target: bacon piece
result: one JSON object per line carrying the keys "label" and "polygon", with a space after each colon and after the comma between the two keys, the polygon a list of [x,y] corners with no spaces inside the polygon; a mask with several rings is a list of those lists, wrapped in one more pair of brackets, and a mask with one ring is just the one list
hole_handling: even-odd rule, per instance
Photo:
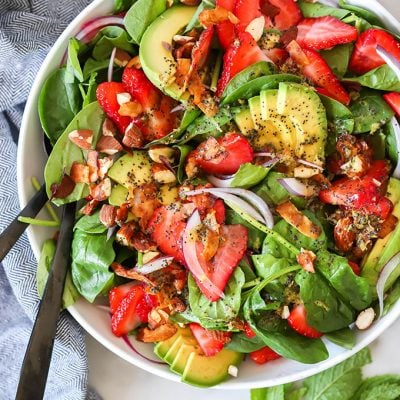
{"label": "bacon piece", "polygon": [[152,287],[156,287],[156,284],[144,275],[131,269],[127,269],[122,266],[121,264],[114,262],[111,265],[111,269],[113,270],[115,274],[124,278],[135,280],[137,280],[146,284]]}
{"label": "bacon piece", "polygon": [[148,343],[160,342],[161,341],[166,340],[173,336],[177,331],[177,327],[175,324],[167,323],[160,326],[153,330],[145,327],[139,329],[136,338],[140,341]]}
{"label": "bacon piece", "polygon": [[70,172],[70,176],[72,180],[76,183],[84,183],[89,184],[90,182],[90,169],[88,165],[75,162],[74,162],[71,167]]}
{"label": "bacon piece", "polygon": [[199,16],[199,20],[201,25],[207,28],[207,27],[218,24],[223,22],[228,21],[234,24],[238,24],[240,21],[233,13],[222,7],[215,7],[217,8],[202,11]]}
{"label": "bacon piece", "polygon": [[51,186],[51,190],[52,198],[58,198],[63,199],[67,197],[68,195],[72,193],[75,187],[75,183],[71,178],[69,175],[64,173],[60,182],[58,183],[53,183]]}

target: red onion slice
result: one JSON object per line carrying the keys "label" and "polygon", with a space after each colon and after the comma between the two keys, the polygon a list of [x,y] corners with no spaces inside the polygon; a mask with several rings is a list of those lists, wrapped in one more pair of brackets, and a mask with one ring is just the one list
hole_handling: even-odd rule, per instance
{"label": "red onion slice", "polygon": [[229,188],[233,180],[233,178],[223,179],[217,177],[213,175],[209,175],[208,174],[207,179],[211,184],[217,188]]}
{"label": "red onion slice", "polygon": [[86,43],[90,41],[100,29],[106,26],[113,25],[124,26],[124,18],[116,16],[104,16],[106,17],[101,17],[88,22],[83,27],[80,32],[76,35],[76,39],[80,40]]}
{"label": "red onion slice", "polygon": [[[224,201],[228,201],[234,204],[243,211],[250,215],[253,218],[262,223],[265,223],[265,221],[261,214],[251,205],[239,197],[231,193],[234,189],[232,188],[226,189],[228,188],[206,188],[202,189],[199,189],[184,193],[188,196],[209,193],[215,196],[224,200]],[[227,190],[227,192],[223,191],[222,192],[219,190]]]}
{"label": "red onion slice", "polygon": [[314,188],[310,186],[306,185],[297,179],[295,178],[283,178],[278,180],[279,183],[291,194],[296,196],[305,197],[310,197],[314,195],[315,193]]}
{"label": "red onion slice", "polygon": [[317,170],[323,171],[324,169],[323,167],[317,164],[301,159],[297,159],[298,162],[304,165],[308,166],[312,168],[319,169]]}
{"label": "red onion slice", "polygon": [[115,47],[114,47],[111,53],[108,69],[108,82],[111,82],[112,80],[113,71],[114,67],[114,62],[117,48]]}
{"label": "red onion slice", "polygon": [[379,316],[382,317],[384,302],[384,291],[386,282],[389,277],[395,269],[399,266],[400,262],[400,252],[398,252],[385,264],[381,272],[376,285],[376,289],[378,297],[379,303]]}
{"label": "red onion slice", "polygon": [[400,126],[398,122],[396,117],[394,116],[391,121],[391,124],[394,131],[396,143],[398,158],[397,164],[393,173],[393,176],[398,179],[400,179]]}
{"label": "red onion slice", "polygon": [[112,237],[114,233],[117,228],[117,226],[112,227],[108,228],[107,232],[107,236],[106,237],[107,241]]}
{"label": "red onion slice", "polygon": [[268,168],[273,166],[277,163],[278,163],[280,159],[277,157],[275,157],[263,163],[262,166]]}
{"label": "red onion slice", "polygon": [[151,261],[141,266],[137,266],[133,268],[133,270],[142,274],[148,274],[164,268],[171,264],[173,260],[173,257],[162,257]]}
{"label": "red onion slice", "polygon": [[120,336],[125,342],[131,350],[146,360],[153,363],[161,365],[166,365],[166,363],[162,361],[150,358],[141,353],[133,344],[132,342],[127,335]]}
{"label": "red onion slice", "polygon": [[185,261],[188,268],[195,278],[199,282],[212,294],[216,297],[223,298],[224,294],[222,290],[217,287],[208,277],[202,267],[198,259],[196,249],[196,242],[197,241],[193,240],[192,233],[195,228],[201,224],[199,212],[196,209],[187,221],[187,225],[183,233],[182,240],[182,248],[184,256]]}
{"label": "red onion slice", "polygon": [[400,62],[391,54],[387,51],[382,47],[382,46],[378,45],[376,47],[376,51],[378,54],[386,63],[392,70],[400,81]]}

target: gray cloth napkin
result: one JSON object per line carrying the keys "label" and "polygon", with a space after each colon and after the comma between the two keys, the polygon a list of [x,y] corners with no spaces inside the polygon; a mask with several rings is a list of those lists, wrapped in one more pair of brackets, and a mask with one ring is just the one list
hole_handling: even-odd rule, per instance
{"label": "gray cloth napkin", "polygon": [[[0,230],[1,232],[19,211],[16,180],[16,154],[18,134],[25,101],[38,70],[42,62],[52,45],[68,24],[92,0],[0,0],[0,153],[1,157],[0,170]],[[37,264],[26,236],[22,236],[0,268],[0,398],[6,400],[14,398],[19,377],[20,369],[33,321],[37,312],[39,301],[36,288],[35,273]],[[45,398],[53,400],[60,399],[78,400],[88,398],[97,398],[87,387],[88,368],[83,329],[75,322],[67,312],[63,312],[59,322]]]}

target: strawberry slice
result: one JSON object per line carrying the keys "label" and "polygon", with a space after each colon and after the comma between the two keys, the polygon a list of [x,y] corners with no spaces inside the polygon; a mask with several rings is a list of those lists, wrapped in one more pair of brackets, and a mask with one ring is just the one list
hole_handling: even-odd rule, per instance
{"label": "strawberry slice", "polygon": [[400,93],[396,92],[390,92],[392,93],[387,93],[383,95],[383,97],[385,100],[390,106],[394,111],[396,114],[396,115],[400,117]]}
{"label": "strawberry slice", "polygon": [[326,49],[341,44],[349,43],[356,40],[358,35],[357,29],[352,26],[347,24],[332,16],[325,16],[323,17],[303,19],[297,26],[298,32],[296,40],[300,46],[314,50]]}
{"label": "strawberry slice", "polygon": [[246,337],[250,338],[254,338],[256,336],[255,332],[251,329],[250,325],[246,322],[244,324],[244,333]]}
{"label": "strawberry slice", "polygon": [[203,352],[206,356],[213,356],[222,350],[225,344],[229,342],[232,335],[232,333],[230,332],[214,330],[209,330],[204,328],[200,325],[196,323],[191,323],[189,326],[194,336]]}
{"label": "strawberry slice", "polygon": [[356,275],[359,276],[361,275],[361,269],[359,265],[355,262],[349,260],[348,263],[351,268]]}
{"label": "strawberry slice", "polygon": [[309,325],[308,325],[306,317],[306,311],[305,306],[302,304],[294,307],[290,313],[288,319],[288,323],[291,327],[293,329],[300,334],[307,337],[312,338],[318,338],[322,336],[322,333],[321,333]]}
{"label": "strawberry slice", "polygon": [[259,47],[252,36],[247,32],[240,32],[236,41],[232,43],[224,54],[223,63],[223,68],[221,76],[218,83],[217,96],[220,97],[229,81],[238,73],[250,65],[260,61],[269,61],[269,60]]}
{"label": "strawberry slice", "polygon": [[229,133],[215,140],[214,138],[210,138],[198,146],[194,151],[194,158],[196,163],[206,172],[213,174],[235,174],[242,164],[253,161],[254,155],[253,150],[248,140],[243,136],[237,133]]}
{"label": "strawberry slice", "polygon": [[131,118],[126,116],[121,116],[119,113],[120,106],[117,100],[117,94],[127,92],[123,84],[118,82],[103,82],[98,85],[96,92],[96,96],[99,103],[107,115],[116,125],[121,133],[124,134],[126,129],[131,122]]}
{"label": "strawberry slice", "polygon": [[287,45],[287,49],[291,57],[296,63],[305,77],[309,79],[317,86],[322,87],[329,96],[344,104],[348,105],[350,102],[350,97],[332,71],[324,59],[316,51],[308,49],[302,49],[297,42],[294,40]]}
{"label": "strawberry slice", "polygon": [[[111,322],[112,332],[117,336],[123,336],[147,321],[147,314],[152,310],[152,305],[148,304],[146,300],[146,293],[141,285],[135,285],[122,300],[115,311],[111,318]],[[145,319],[142,318],[146,315]]]}
{"label": "strawberry slice", "polygon": [[239,31],[243,31],[247,28],[248,24],[256,18],[260,17],[262,15],[260,9],[260,0],[237,0],[235,5],[235,9],[234,14],[238,17],[240,21],[236,27]]}
{"label": "strawberry slice", "polygon": [[258,350],[254,351],[250,353],[250,358],[256,363],[261,365],[274,360],[281,358],[281,356],[275,352],[270,348],[270,347],[266,346]]}
{"label": "strawberry slice", "polygon": [[[298,24],[302,18],[301,12],[298,6],[294,0],[261,0],[262,3],[268,3],[280,11],[273,17],[275,27],[280,30],[286,30]],[[265,8],[264,4],[262,4],[261,9]]]}
{"label": "strawberry slice", "polygon": [[192,51],[192,59],[189,74],[194,71],[198,71],[203,68],[207,60],[209,54],[214,33],[214,27],[215,26],[211,25],[202,32],[199,38]]}
{"label": "strawberry slice", "polygon": [[[216,30],[219,41],[221,45],[226,50],[236,38],[235,28],[234,24],[229,21],[224,21],[216,25]],[[219,7],[224,8],[229,11],[233,13],[235,8],[236,0],[216,0],[216,6]]]}
{"label": "strawberry slice", "polygon": [[289,56],[288,52],[284,49],[276,47],[275,48],[264,50],[265,55],[275,64],[279,66],[283,64]]}
{"label": "strawberry slice", "polygon": [[355,47],[351,57],[349,65],[350,69],[359,74],[363,74],[386,63],[378,54],[376,50],[377,45],[379,45],[400,61],[400,43],[390,34],[380,29],[373,28],[365,31],[361,34],[355,44]]}
{"label": "strawberry slice", "polygon": [[115,313],[119,305],[122,301],[127,295],[135,284],[134,282],[131,282],[115,287],[109,292],[109,299],[110,309],[111,315]]}

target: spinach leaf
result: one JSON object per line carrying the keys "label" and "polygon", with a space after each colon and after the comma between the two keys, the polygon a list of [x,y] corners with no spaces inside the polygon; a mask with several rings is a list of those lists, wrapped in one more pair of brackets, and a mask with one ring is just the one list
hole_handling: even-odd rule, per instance
{"label": "spinach leaf", "polygon": [[185,178],[185,161],[187,156],[192,149],[192,147],[188,145],[175,145],[177,146],[173,146],[178,149],[180,153],[179,164],[178,166],[177,177],[179,183],[183,183],[183,182]]}
{"label": "spinach leaf", "polygon": [[231,350],[236,351],[242,353],[250,353],[254,351],[258,350],[265,346],[265,344],[257,335],[251,338],[247,337],[244,333],[233,333],[231,340],[225,347]]}
{"label": "spinach leaf", "polygon": [[371,362],[371,356],[368,348],[363,349],[350,358],[332,368],[322,372],[304,380],[304,384],[307,390],[304,400],[313,400],[317,399],[322,400],[331,400],[335,399],[346,400],[354,400],[354,395],[361,382],[361,367]]}
{"label": "spinach leaf", "polygon": [[386,296],[384,302],[383,316],[387,314],[394,305],[399,300],[400,296],[400,280],[397,280],[394,284],[390,289],[390,291],[386,293]]}
{"label": "spinach leaf", "polygon": [[368,139],[368,143],[369,145],[373,150],[374,158],[378,160],[381,160],[386,158],[386,136],[383,132],[383,127],[382,129],[372,135],[369,135]]}
{"label": "spinach leaf", "polygon": [[388,91],[396,91],[400,92],[400,84],[399,80],[396,75],[393,71],[388,65],[384,64],[368,72],[363,75],[356,77],[345,77],[344,80],[346,81],[359,83],[361,85],[373,89]]}
{"label": "spinach leaf", "polygon": [[66,83],[74,83],[75,78],[80,82],[84,82],[83,72],[81,67],[79,58],[87,49],[87,45],[74,38],[70,38],[68,46],[68,54],[66,70],[65,79],[64,77]]}
{"label": "spinach leaf", "polygon": [[48,77],[41,90],[38,102],[38,111],[41,124],[44,131],[49,139],[51,144],[54,145],[68,125],[81,108],[82,104],[82,99],[78,85],[71,83],[66,83],[65,78],[65,68],[61,68],[56,70]]}
{"label": "spinach leaf", "polygon": [[91,74],[102,70],[106,70],[108,68],[109,64],[109,59],[97,60],[96,60],[92,58],[88,58],[84,64],[83,71],[83,76],[85,81],[90,78]]}
{"label": "spinach leaf", "polygon": [[388,156],[394,165],[397,165],[398,160],[399,156],[399,150],[397,144],[395,131],[393,126],[391,122],[390,122],[384,126],[383,130],[386,136],[386,151]]}
{"label": "spinach leaf", "polygon": [[91,215],[85,215],[83,216],[75,223],[74,227],[74,231],[79,230],[83,232],[92,234],[103,233],[107,231],[107,227],[103,224],[100,222],[99,215],[99,210]]}
{"label": "spinach leaf", "polygon": [[285,400],[284,386],[282,385],[272,387],[268,388],[263,388],[251,389],[251,399],[249,400]]}
{"label": "spinach leaf", "polygon": [[356,28],[359,33],[371,28],[372,26],[367,20],[353,13],[351,13],[346,17],[342,19],[342,22],[352,25]]}
{"label": "spinach leaf", "polygon": [[350,350],[355,346],[356,342],[356,336],[355,331],[350,329],[351,328],[343,328],[343,329],[329,333],[325,333],[325,338],[335,344]]}
{"label": "spinach leaf", "polygon": [[[64,172],[69,173],[71,167],[74,162],[84,163],[86,152],[71,142],[68,137],[68,134],[75,129],[90,129],[94,131],[93,144],[95,145],[101,130],[102,123],[104,118],[104,114],[102,109],[97,102],[93,102],[79,112],[65,130],[55,145],[47,161],[44,173],[46,184],[46,190],[47,194],[51,199],[51,184],[60,182],[63,176]],[[72,193],[63,199],[53,198],[53,203],[59,205],[82,199],[89,194],[87,185],[83,183],[77,183]]]}
{"label": "spinach leaf", "polygon": [[187,127],[186,132],[178,141],[181,144],[185,143],[191,140],[197,136],[204,135],[218,137],[223,134],[222,127],[227,124],[232,120],[233,116],[229,108],[221,107],[218,112],[214,117],[208,117],[204,115],[197,118]]}
{"label": "spinach leaf", "polygon": [[369,132],[374,133],[382,126],[386,124],[394,115],[394,113],[390,106],[384,101],[380,93],[372,90],[362,90],[358,99],[351,104],[350,109],[354,117],[354,133],[365,133]]}
{"label": "spinach leaf", "polygon": [[328,50],[322,50],[320,53],[321,55],[330,67],[335,74],[341,79],[346,73],[348,69],[349,60],[353,50],[353,44],[349,43],[348,44],[338,45],[332,49]]}
{"label": "spinach leaf", "polygon": [[124,24],[127,31],[132,38],[133,42],[139,45],[142,36],[148,26],[161,14],[166,10],[166,0],[137,0],[132,6],[126,14],[124,20]]}
{"label": "spinach leaf", "polygon": [[[36,275],[37,287],[38,294],[40,298],[43,296],[44,291],[47,281],[52,262],[55,254],[56,248],[56,242],[52,239],[47,239],[43,244],[40,256]],[[67,273],[62,300],[62,308],[67,308],[73,304],[79,298],[79,294],[76,289],[72,280],[70,270]]]}
{"label": "spinach leaf", "polygon": [[114,14],[118,14],[126,11],[131,7],[136,0],[114,0]]}
{"label": "spinach leaf", "polygon": [[96,95],[97,83],[96,79],[97,77],[97,72],[92,72],[90,76],[89,81],[86,86],[87,86],[87,89],[85,93],[84,91],[83,99],[82,108],[86,107],[88,105],[93,102],[97,99]]}
{"label": "spinach leaf", "polygon": [[90,44],[93,46],[92,55],[96,61],[107,59],[109,63],[109,58],[114,47],[121,49],[126,51],[132,55],[135,55],[136,51],[134,45],[130,41],[130,39],[126,31],[122,27],[116,26],[108,26],[101,29],[96,35]]}
{"label": "spinach leaf", "polygon": [[246,163],[241,165],[238,171],[234,174],[233,179],[230,185],[232,187],[239,187],[247,189],[257,184],[263,180],[267,175],[270,169],[265,167],[260,166],[249,163]]}
{"label": "spinach leaf", "polygon": [[343,9],[333,7],[323,4],[316,2],[317,3],[312,3],[305,0],[298,0],[298,4],[304,18],[313,18],[325,16],[332,16],[341,19],[345,18],[346,16],[350,14],[350,11]]}
{"label": "spinach leaf", "polygon": [[202,0],[191,20],[189,22],[185,30],[185,34],[194,28],[200,28],[201,26],[200,22],[199,21],[199,15],[200,15],[202,11],[215,8],[216,2],[215,4],[215,0]]}
{"label": "spinach leaf", "polygon": [[303,270],[297,273],[295,280],[300,287],[300,295],[304,303],[307,313],[307,322],[316,329],[321,332],[332,332],[349,326],[354,320],[354,310],[341,300],[336,292],[329,285],[319,273],[309,273]]}
{"label": "spinach leaf", "polygon": [[372,293],[368,282],[365,278],[357,276],[350,267],[346,258],[330,253],[326,250],[320,250],[317,254],[315,265],[316,270],[324,276],[324,277],[330,284],[340,295],[350,305],[357,310],[362,310],[366,308],[371,304],[372,298]]}
{"label": "spinach leaf", "polygon": [[348,4],[346,0],[339,0],[339,6],[343,9],[345,9],[351,11],[356,15],[364,19],[373,25],[385,27],[384,26],[382,22],[379,17],[372,12],[364,8]]}
{"label": "spinach leaf", "polygon": [[245,281],[244,274],[240,268],[236,268],[228,282],[224,290],[225,298],[212,302],[205,297],[197,285],[193,277],[189,274],[188,282],[189,296],[189,304],[194,315],[199,319],[202,326],[208,329],[224,328],[229,327],[229,323],[238,315],[241,303],[241,291]]}
{"label": "spinach leaf", "polygon": [[95,234],[86,233],[78,229],[74,233],[72,244],[72,253],[71,251],[72,263],[71,268],[73,281],[80,294],[90,302],[93,302],[97,296],[107,291],[114,284],[114,273],[109,271],[109,267],[115,258],[112,239],[107,240],[107,233]]}
{"label": "spinach leaf", "polygon": [[354,396],[354,400],[373,400],[377,399],[394,400],[398,399],[400,396],[400,379],[399,375],[378,375],[364,380]]}

